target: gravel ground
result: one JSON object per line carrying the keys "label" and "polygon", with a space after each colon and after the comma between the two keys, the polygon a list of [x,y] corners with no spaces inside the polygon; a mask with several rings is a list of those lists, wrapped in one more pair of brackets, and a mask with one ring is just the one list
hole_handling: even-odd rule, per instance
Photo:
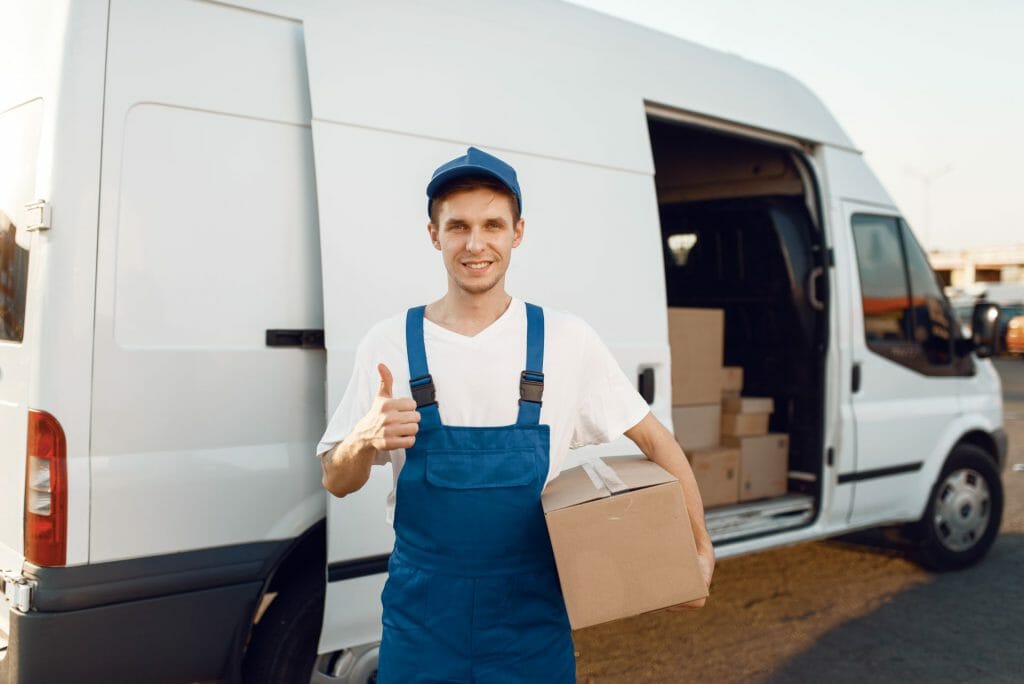
{"label": "gravel ground", "polygon": [[947,574],[929,574],[915,563],[912,550],[890,533],[876,531],[721,561],[717,566],[710,601],[702,611],[690,613],[656,613],[582,630],[575,634],[580,682],[616,682],[745,681],[765,682],[960,681],[983,682],[1021,681],[1024,631],[1024,473],[1012,472],[1013,463],[1024,463],[1024,362],[1002,358],[996,363],[1003,380],[1006,422],[1010,440],[1009,465],[1003,475],[1006,498],[1002,531],[988,556],[974,568]]}

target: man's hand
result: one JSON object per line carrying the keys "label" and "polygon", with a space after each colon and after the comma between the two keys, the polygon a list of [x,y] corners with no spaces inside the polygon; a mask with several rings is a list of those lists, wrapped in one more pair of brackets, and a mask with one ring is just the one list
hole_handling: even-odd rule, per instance
{"label": "man's hand", "polygon": [[381,384],[370,410],[357,424],[354,431],[364,443],[368,444],[378,451],[387,451],[401,448],[408,449],[414,445],[420,416],[416,409],[416,401],[411,398],[392,398],[393,376],[385,364],[379,363],[377,367],[381,380]]}
{"label": "man's hand", "polygon": [[[715,565],[713,549],[708,549],[698,551],[697,558],[700,571],[709,592]],[[701,608],[706,604],[707,597],[670,607],[666,610],[673,611],[682,611],[695,610]]]}
{"label": "man's hand", "polygon": [[411,398],[392,398],[393,377],[385,364],[381,363],[377,366],[381,381],[380,387],[369,411],[356,425],[348,436],[322,457],[323,471],[322,485],[335,496],[341,497],[358,490],[368,481],[373,461],[378,451],[387,451],[401,448],[406,449],[414,446],[420,415],[416,410],[416,402]]}

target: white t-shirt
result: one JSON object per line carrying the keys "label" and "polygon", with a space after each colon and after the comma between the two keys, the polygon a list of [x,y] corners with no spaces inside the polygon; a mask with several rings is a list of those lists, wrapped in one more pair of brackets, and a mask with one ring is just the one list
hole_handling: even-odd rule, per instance
{"label": "white t-shirt", "polygon": [[[649,408],[592,327],[577,316],[544,307],[545,339],[543,366],[544,386],[540,423],[550,425],[549,481],[558,475],[570,448],[605,443],[617,438],[645,417]],[[485,427],[509,425],[517,422],[520,374],[525,367],[527,322],[524,302],[514,297],[508,308],[490,326],[469,338],[424,318],[424,342],[429,371],[433,379],[441,420],[444,425]],[[316,449],[318,456],[344,439],[369,410],[380,385],[377,363],[384,363],[393,375],[393,397],[411,397],[405,335],[405,311],[374,325],[358,345],[353,372],[345,393]],[[392,463],[395,484],[405,460],[405,449],[379,452],[374,464]],[[387,520],[393,521],[395,490],[393,486],[386,505]]]}

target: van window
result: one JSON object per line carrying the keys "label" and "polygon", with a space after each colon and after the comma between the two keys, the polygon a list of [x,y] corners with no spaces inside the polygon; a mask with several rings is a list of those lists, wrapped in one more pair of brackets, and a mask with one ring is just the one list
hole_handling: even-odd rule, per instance
{"label": "van window", "polygon": [[941,288],[924,252],[906,223],[900,220],[908,268],[910,289],[914,302],[914,337],[921,345],[930,364],[942,365],[951,363],[953,355],[952,350],[954,327],[950,307],[942,292]]}
{"label": "van window", "polygon": [[23,342],[28,282],[29,248],[33,233],[26,230],[24,223],[26,205],[36,199],[35,194],[36,165],[42,121],[43,103],[41,99],[35,99],[0,113],[0,342]]}
{"label": "van window", "polygon": [[28,232],[18,233],[19,226],[0,208],[0,340],[22,342],[24,331],[26,294],[28,278]]}
{"label": "van window", "polygon": [[853,216],[852,225],[859,270],[866,342],[869,349],[896,362],[924,373],[946,374],[940,367],[949,367],[953,360],[953,337],[955,330],[951,309],[923,252],[906,223],[896,217],[857,214]]}
{"label": "van window", "polygon": [[902,248],[897,220],[892,217],[854,215],[853,220],[853,232],[856,248],[860,278],[866,339],[869,347],[886,356],[899,356],[907,352],[890,346],[894,344],[908,344],[913,342],[913,322]]}

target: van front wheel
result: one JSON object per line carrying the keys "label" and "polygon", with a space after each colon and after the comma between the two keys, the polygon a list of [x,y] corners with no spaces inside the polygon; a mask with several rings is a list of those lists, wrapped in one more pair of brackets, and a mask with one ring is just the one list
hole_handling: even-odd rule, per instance
{"label": "van front wheel", "polygon": [[996,538],[1001,521],[1003,505],[1003,492],[1001,479],[993,461],[986,452],[974,445],[962,444],[954,448],[933,487],[925,514],[916,526],[920,540],[921,562],[926,568],[939,571],[960,569],[972,565],[985,555]]}

